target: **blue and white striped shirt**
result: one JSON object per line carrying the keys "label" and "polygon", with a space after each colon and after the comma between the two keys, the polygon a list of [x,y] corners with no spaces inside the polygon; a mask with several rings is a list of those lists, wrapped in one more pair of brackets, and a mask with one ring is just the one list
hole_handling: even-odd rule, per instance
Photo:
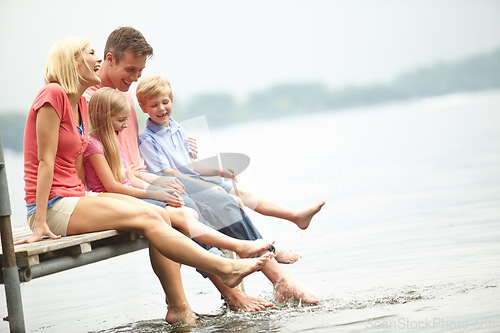
{"label": "blue and white striped shirt", "polygon": [[169,127],[165,127],[154,123],[148,118],[146,126],[139,136],[139,149],[149,171],[156,174],[160,174],[163,169],[170,168],[176,170],[188,176],[196,178],[200,178],[199,174],[195,172],[191,163],[189,144],[186,141],[187,136],[183,127],[170,117],[169,122]]}

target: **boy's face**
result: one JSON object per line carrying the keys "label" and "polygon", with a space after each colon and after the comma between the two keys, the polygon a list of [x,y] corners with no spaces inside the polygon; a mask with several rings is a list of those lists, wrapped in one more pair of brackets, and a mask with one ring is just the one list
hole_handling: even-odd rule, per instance
{"label": "boy's face", "polygon": [[132,83],[137,81],[142,74],[142,72],[146,65],[147,56],[137,56],[131,51],[126,51],[122,59],[121,58],[117,64],[116,59],[113,54],[109,53],[106,56],[106,61],[108,65],[108,81],[114,88],[124,92],[128,91]]}
{"label": "boy's face", "polygon": [[111,119],[114,131],[118,133],[122,131],[126,128],[128,127],[127,122],[131,112],[130,107],[126,107],[126,108],[119,112],[111,116]]}
{"label": "boy's face", "polygon": [[168,95],[169,94],[160,94],[150,98],[148,98],[144,104],[139,104],[144,113],[148,114],[152,122],[159,125],[167,127],[169,126],[169,121],[172,111],[172,103]]}

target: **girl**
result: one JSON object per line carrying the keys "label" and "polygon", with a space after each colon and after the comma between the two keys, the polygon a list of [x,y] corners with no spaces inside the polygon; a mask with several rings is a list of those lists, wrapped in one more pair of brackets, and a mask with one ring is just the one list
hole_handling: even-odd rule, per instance
{"label": "girl", "polygon": [[130,106],[125,97],[117,90],[104,87],[95,92],[89,102],[89,114],[90,134],[88,146],[84,154],[84,162],[86,178],[87,190],[94,192],[107,192],[118,193],[132,196],[152,204],[151,208],[162,214],[162,207],[168,213],[172,225],[187,236],[205,244],[228,249],[233,251],[243,258],[247,258],[270,247],[272,243],[261,240],[253,241],[241,240],[229,237],[197,221],[198,216],[195,210],[179,205],[175,208],[166,204],[165,190],[151,185],[135,177],[126,164],[124,155],[116,137],[127,125],[127,120],[130,115]]}

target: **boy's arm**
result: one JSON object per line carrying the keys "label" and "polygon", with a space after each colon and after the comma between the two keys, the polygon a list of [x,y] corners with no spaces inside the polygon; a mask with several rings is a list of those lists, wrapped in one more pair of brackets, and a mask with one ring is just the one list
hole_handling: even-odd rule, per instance
{"label": "boy's arm", "polygon": [[203,165],[199,162],[196,162],[193,158],[192,161],[193,169],[198,173],[203,176],[219,176],[223,178],[229,178],[233,179],[237,181],[236,175],[234,171],[234,170],[227,168],[229,169],[222,169],[210,167]]}
{"label": "boy's arm", "polygon": [[198,183],[206,187],[215,187],[216,189],[224,191],[222,187],[215,185],[212,183],[207,182],[200,179],[195,178],[188,176],[184,174],[179,171],[169,168],[167,168],[161,171],[161,172],[165,174],[171,175],[175,177],[180,178],[186,179],[190,181]]}

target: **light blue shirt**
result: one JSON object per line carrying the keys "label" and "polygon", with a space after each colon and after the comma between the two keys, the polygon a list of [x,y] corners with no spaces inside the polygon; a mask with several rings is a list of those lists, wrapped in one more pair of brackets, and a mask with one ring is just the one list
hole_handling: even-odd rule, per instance
{"label": "light blue shirt", "polygon": [[194,171],[191,162],[189,145],[186,141],[187,136],[183,127],[170,117],[169,122],[169,127],[165,127],[154,123],[148,118],[146,126],[139,136],[139,149],[142,156],[149,171],[160,175],[162,170],[169,168],[176,170],[188,176],[200,179],[200,175]]}

